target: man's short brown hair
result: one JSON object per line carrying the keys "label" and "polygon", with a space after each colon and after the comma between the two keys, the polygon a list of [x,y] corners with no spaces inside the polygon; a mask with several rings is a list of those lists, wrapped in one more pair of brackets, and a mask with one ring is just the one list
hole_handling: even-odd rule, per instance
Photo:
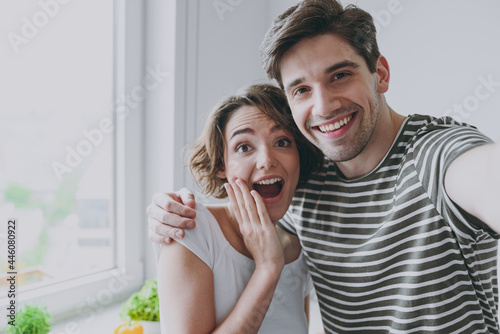
{"label": "man's short brown hair", "polygon": [[268,84],[261,84],[247,87],[220,102],[211,112],[202,135],[197,139],[191,147],[191,152],[188,163],[191,172],[198,184],[206,195],[224,199],[227,195],[223,185],[228,180],[219,178],[217,174],[224,166],[224,153],[225,145],[224,134],[225,128],[232,114],[243,106],[254,106],[258,108],[267,116],[276,123],[283,126],[285,131],[293,137],[299,151],[300,167],[300,182],[305,181],[310,174],[320,169],[322,165],[323,155],[320,150],[311,144],[301,133],[294,122],[284,94],[278,87]]}
{"label": "man's short brown hair", "polygon": [[353,5],[349,5],[344,8],[337,0],[303,0],[297,5],[290,8],[277,17],[268,31],[261,46],[261,53],[264,69],[269,77],[276,80],[283,89],[283,84],[279,68],[282,57],[291,47],[304,38],[310,38],[325,34],[334,34],[342,38],[350,44],[358,54],[364,58],[370,71],[375,73],[377,61],[380,55],[376,39],[376,30],[372,16],[365,11]]}

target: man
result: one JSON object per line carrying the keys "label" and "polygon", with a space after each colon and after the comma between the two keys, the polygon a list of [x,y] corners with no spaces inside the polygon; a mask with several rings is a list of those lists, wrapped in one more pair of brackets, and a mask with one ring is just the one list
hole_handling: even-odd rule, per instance
{"label": "man", "polygon": [[[294,119],[302,133],[328,157],[322,173],[315,175],[297,191],[288,213],[280,222],[282,228],[299,236],[314,282],[326,332],[377,333],[387,332],[406,333],[421,332],[464,333],[483,332],[498,333],[497,241],[500,224],[495,208],[500,202],[500,148],[474,128],[447,118],[437,119],[430,116],[415,115],[403,117],[390,108],[383,95],[389,88],[390,71],[387,60],[379,54],[373,20],[369,14],[353,6],[343,7],[334,0],[306,0],[284,12],[273,24],[262,45],[264,67],[270,78],[275,79],[286,94]],[[183,228],[192,222],[193,197],[185,190],[179,194],[156,195],[149,209],[150,239],[157,242],[182,230],[166,228],[159,221]]]}

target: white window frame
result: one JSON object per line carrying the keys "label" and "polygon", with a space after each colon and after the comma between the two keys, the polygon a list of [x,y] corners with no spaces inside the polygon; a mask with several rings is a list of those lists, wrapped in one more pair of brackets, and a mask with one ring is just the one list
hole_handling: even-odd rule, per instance
{"label": "white window frame", "polygon": [[[144,257],[146,224],[145,223],[144,192],[143,188],[144,170],[144,132],[143,101],[137,101],[136,107],[130,109],[126,117],[119,117],[114,109],[114,167],[115,171],[114,190],[114,213],[110,220],[115,229],[114,259],[115,265],[112,269],[79,277],[74,279],[46,284],[36,284],[25,287],[18,287],[16,293],[16,308],[19,309],[24,303],[41,303],[47,306],[55,322],[71,317],[89,314],[93,315],[100,309],[114,302],[123,300],[139,289],[144,281]],[[114,101],[142,83],[145,71],[143,51],[144,37],[144,2],[133,0],[114,0],[114,11]],[[0,305],[6,305],[11,301],[5,296],[0,296]],[[5,325],[2,320],[1,327]]]}

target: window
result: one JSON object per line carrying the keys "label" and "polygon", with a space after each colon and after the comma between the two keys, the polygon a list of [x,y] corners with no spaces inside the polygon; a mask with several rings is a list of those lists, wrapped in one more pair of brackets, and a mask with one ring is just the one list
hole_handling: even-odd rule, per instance
{"label": "window", "polygon": [[[0,126],[0,213],[2,224],[0,231],[1,244],[6,246],[8,218],[17,219],[15,266],[18,302],[37,300],[44,302],[53,313],[84,312],[90,310],[88,298],[104,304],[136,288],[142,281],[142,225],[138,222],[144,217],[142,203],[140,154],[141,114],[128,109],[125,116],[119,118],[116,112],[120,105],[119,96],[126,96],[125,91],[142,77],[140,49],[143,11],[140,4],[123,1],[97,1],[71,2],[67,0],[13,1],[0,4],[1,30],[6,39],[0,46],[2,56],[0,86],[3,92]],[[2,273],[8,272],[7,248],[0,249],[0,265]],[[128,27],[137,31],[138,35],[124,36]],[[124,46],[135,45],[139,46],[132,51]],[[0,282],[5,285],[7,276],[3,275]],[[137,247],[133,251],[126,247],[132,244]],[[140,110],[140,100],[133,107]],[[135,189],[129,194],[125,194],[125,189]]]}

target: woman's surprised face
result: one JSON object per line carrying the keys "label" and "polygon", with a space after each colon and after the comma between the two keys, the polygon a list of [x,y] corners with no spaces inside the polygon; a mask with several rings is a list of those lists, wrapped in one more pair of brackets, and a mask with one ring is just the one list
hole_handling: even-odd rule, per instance
{"label": "woman's surprised face", "polygon": [[244,106],[234,112],[227,123],[224,132],[225,145],[224,154],[224,170],[219,171],[218,176],[230,180],[236,177],[246,182],[249,188],[258,192],[266,205],[270,218],[274,222],[280,219],[285,213],[290,204],[298,182],[300,170],[298,150],[293,137],[256,107],[252,106]]}

